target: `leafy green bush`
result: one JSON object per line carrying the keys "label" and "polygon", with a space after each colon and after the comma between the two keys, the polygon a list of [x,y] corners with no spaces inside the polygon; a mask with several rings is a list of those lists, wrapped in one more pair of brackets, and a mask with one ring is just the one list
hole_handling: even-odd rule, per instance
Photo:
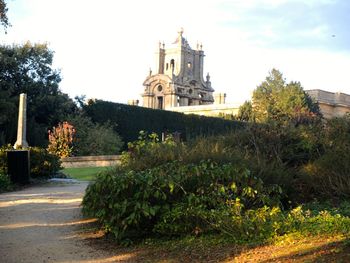
{"label": "leafy green bush", "polygon": [[171,135],[167,136],[164,141],[160,142],[158,135],[154,133],[148,135],[145,131],[141,131],[137,141],[128,144],[128,151],[122,152],[121,165],[125,168],[138,171],[152,168],[159,165],[174,161],[178,161],[185,164],[194,164],[199,163],[204,160],[210,160],[219,164],[230,163],[244,164],[245,162],[244,157],[237,151],[225,145],[225,141],[220,137],[216,136],[210,137],[199,137],[186,143],[176,142]]}
{"label": "leafy green bush", "polygon": [[0,193],[2,192],[9,191],[13,189],[13,184],[12,184],[10,179],[9,176],[4,174],[0,173]]}
{"label": "leafy green bush", "polygon": [[317,159],[304,166],[304,171],[306,174],[306,182],[312,186],[314,192],[320,197],[329,199],[338,198],[350,198],[350,114],[341,118],[336,118],[329,120],[325,123],[324,128],[318,133],[321,138],[322,146],[322,155]]}
{"label": "leafy green bush", "polygon": [[141,171],[123,170],[119,168],[111,172],[107,172],[99,176],[95,182],[89,185],[83,200],[83,212],[88,215],[97,217],[103,225],[107,232],[112,232],[119,240],[125,236],[141,236],[155,232],[164,235],[176,235],[188,233],[195,231],[206,231],[210,228],[201,215],[219,207],[225,206],[227,202],[239,198],[246,209],[261,206],[265,204],[269,205],[278,203],[280,191],[279,187],[264,187],[263,182],[250,174],[249,170],[229,163],[222,166],[210,161],[203,161],[198,164],[182,164],[178,162],[169,163],[150,169]]}
{"label": "leafy green bush", "polygon": [[62,169],[61,164],[60,158],[56,155],[50,153],[45,149],[37,147],[30,147],[30,173],[31,177],[35,178],[38,177],[49,177],[53,175],[61,169]]}
{"label": "leafy green bush", "polygon": [[297,207],[289,211],[283,211],[277,205],[280,191],[279,187],[267,189],[259,179],[251,176],[248,170],[230,164],[220,165],[210,162],[203,162],[198,165],[186,165],[175,162],[144,171],[126,171],[119,168],[100,175],[95,182],[90,185],[83,200],[83,212],[87,215],[97,217],[107,232],[112,232],[117,239],[134,238],[140,238],[156,234],[164,236],[174,236],[190,234],[197,235],[214,231],[223,234],[238,243],[265,242],[287,234],[296,234],[301,236],[324,234],[345,234],[350,231],[349,204],[344,202],[338,209],[332,209],[327,206]]}
{"label": "leafy green bush", "polygon": [[73,124],[75,128],[75,138],[73,146],[73,155],[78,156],[102,155],[117,154],[119,153],[123,145],[122,139],[114,129],[113,125],[108,122],[102,123],[104,124],[95,123],[88,117],[81,114],[76,114],[67,117],[69,122]]}
{"label": "leafy green bush", "polygon": [[125,168],[130,170],[139,171],[154,167],[163,164],[177,160],[184,160],[183,156],[186,150],[187,149],[183,143],[177,143],[174,141],[172,136],[168,136],[164,141],[160,142],[157,134],[153,133],[148,135],[145,131],[140,131],[139,136],[137,141],[128,143],[128,151],[122,153],[121,160],[121,166]]}
{"label": "leafy green bush", "polygon": [[283,211],[277,207],[270,207],[266,206],[255,209],[244,210],[238,201],[231,205],[231,209],[213,210],[211,215],[207,219],[214,228],[232,239],[237,243],[261,243],[292,234],[299,236],[307,236],[329,234],[348,234],[350,229],[350,218],[340,213],[333,213],[328,210],[310,210],[299,206],[287,211]]}
{"label": "leafy green bush", "polygon": [[11,150],[14,148],[9,144],[7,145],[3,145],[5,146],[0,147],[0,174],[7,174],[7,150]]}
{"label": "leafy green bush", "polygon": [[[348,149],[348,130],[343,122],[331,123],[333,125],[317,123],[301,126],[281,127],[273,124],[261,125],[251,125],[230,134],[210,137],[203,137],[184,143],[176,143],[170,138],[160,143],[157,135],[141,133],[139,141],[129,144],[129,151],[123,154],[122,167],[104,174],[88,187],[83,203],[84,213],[98,218],[107,232],[111,232],[119,239],[153,235],[172,236],[218,232],[228,236],[238,242],[261,242],[288,234],[306,235],[346,233],[350,226],[350,205],[341,205],[338,210],[327,207],[308,208],[297,207],[289,211],[283,210],[301,202],[309,200],[322,190],[328,199],[332,191],[348,191],[347,184],[343,181],[344,189],[340,184],[334,188],[328,187],[328,192],[322,188],[317,176],[322,176],[322,171],[318,171],[306,178],[299,170],[309,164],[318,165],[328,172],[336,172],[344,178],[348,178],[348,153],[342,151]],[[324,177],[325,182],[337,183],[337,177]]]}

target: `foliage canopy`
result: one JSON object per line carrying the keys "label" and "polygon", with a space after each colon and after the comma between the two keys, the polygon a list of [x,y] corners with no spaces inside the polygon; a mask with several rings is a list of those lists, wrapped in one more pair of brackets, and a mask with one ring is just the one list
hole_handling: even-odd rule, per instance
{"label": "foliage canopy", "polygon": [[104,124],[95,123],[88,117],[81,113],[67,116],[69,123],[73,124],[75,128],[75,139],[73,143],[73,150],[72,154],[77,156],[100,155],[111,155],[118,154],[123,145],[122,140],[118,133],[114,130],[112,125],[108,122],[102,123]]}
{"label": "foliage canopy", "polygon": [[9,25],[9,23],[8,19],[7,14],[8,9],[5,1],[4,0],[0,0],[0,23],[5,29],[6,31],[6,29]]}
{"label": "foliage canopy", "polygon": [[16,134],[18,107],[18,98],[20,93],[27,93],[27,139],[30,145],[47,146],[47,129],[54,126],[63,119],[68,114],[76,111],[76,106],[72,100],[65,94],[60,91],[58,86],[61,79],[59,71],[52,68],[53,56],[53,52],[48,48],[47,44],[32,44],[28,42],[22,45],[16,45],[8,46],[4,45],[0,46],[0,109],[1,113],[0,120],[0,145],[14,142],[16,138]]}
{"label": "foliage canopy", "polygon": [[308,122],[318,116],[321,116],[319,108],[317,103],[313,102],[311,98],[303,89],[300,82],[294,82],[286,83],[286,81],[283,77],[282,73],[275,69],[272,70],[263,82],[254,90],[252,98],[252,103],[248,102],[244,103],[240,108],[240,113],[238,117],[243,120],[262,122],[268,122],[270,121],[298,125],[302,123]]}

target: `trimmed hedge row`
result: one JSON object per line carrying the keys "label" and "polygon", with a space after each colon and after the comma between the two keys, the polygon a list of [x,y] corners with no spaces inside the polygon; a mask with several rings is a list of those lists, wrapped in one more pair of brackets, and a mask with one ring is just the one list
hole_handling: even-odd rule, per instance
{"label": "trimmed hedge row", "polygon": [[210,117],[194,115],[186,115],[182,113],[173,112],[162,110],[158,110],[104,101],[100,100],[97,100],[84,106],[84,111],[94,122],[104,124],[102,123],[109,122],[112,124],[116,124],[114,128],[117,133],[122,137],[125,143],[137,140],[140,131],[142,130],[150,133],[153,132],[159,135],[163,132],[167,132],[172,133],[177,132],[181,132],[181,138],[185,140],[199,136],[215,135],[222,134],[232,130],[242,128],[245,124],[242,122],[225,120],[221,118]]}

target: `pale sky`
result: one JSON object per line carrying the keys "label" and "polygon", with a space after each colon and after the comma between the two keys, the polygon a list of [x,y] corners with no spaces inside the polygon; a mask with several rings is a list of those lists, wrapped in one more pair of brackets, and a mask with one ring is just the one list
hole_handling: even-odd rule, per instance
{"label": "pale sky", "polygon": [[184,35],[193,49],[198,41],[202,43],[205,54],[204,73],[210,72],[212,85],[216,92],[226,92],[228,102],[240,103],[250,98],[252,92],[265,78],[273,67],[279,69],[288,81],[300,81],[304,89],[319,89],[350,94],[350,1],[346,0],[181,0],[98,0],[7,0],[9,10],[8,16],[12,25],[6,34],[0,31],[0,44],[23,43],[27,41],[36,42],[48,42],[51,49],[55,52],[54,67],[60,69],[63,80],[60,85],[61,90],[73,97],[77,95],[117,102],[126,103],[128,99],[141,99],[140,95],[143,90],[142,84],[148,74],[150,67],[155,68],[154,53],[160,40],[167,44],[173,42],[180,28],[184,27]]}

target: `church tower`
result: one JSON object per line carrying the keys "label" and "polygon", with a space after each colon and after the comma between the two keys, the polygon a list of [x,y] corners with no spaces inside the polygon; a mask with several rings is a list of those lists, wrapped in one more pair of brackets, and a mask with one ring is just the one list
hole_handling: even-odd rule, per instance
{"label": "church tower", "polygon": [[165,109],[173,107],[212,104],[214,103],[213,94],[214,90],[211,86],[210,77],[208,73],[205,81],[203,78],[203,68],[204,52],[201,45],[197,44],[196,50],[193,50],[183,36],[183,28],[178,33],[176,40],[169,47],[165,48],[165,44],[160,43],[156,53],[156,69],[153,75],[151,70],[149,75],[144,82],[143,104],[144,107],[156,109]]}

